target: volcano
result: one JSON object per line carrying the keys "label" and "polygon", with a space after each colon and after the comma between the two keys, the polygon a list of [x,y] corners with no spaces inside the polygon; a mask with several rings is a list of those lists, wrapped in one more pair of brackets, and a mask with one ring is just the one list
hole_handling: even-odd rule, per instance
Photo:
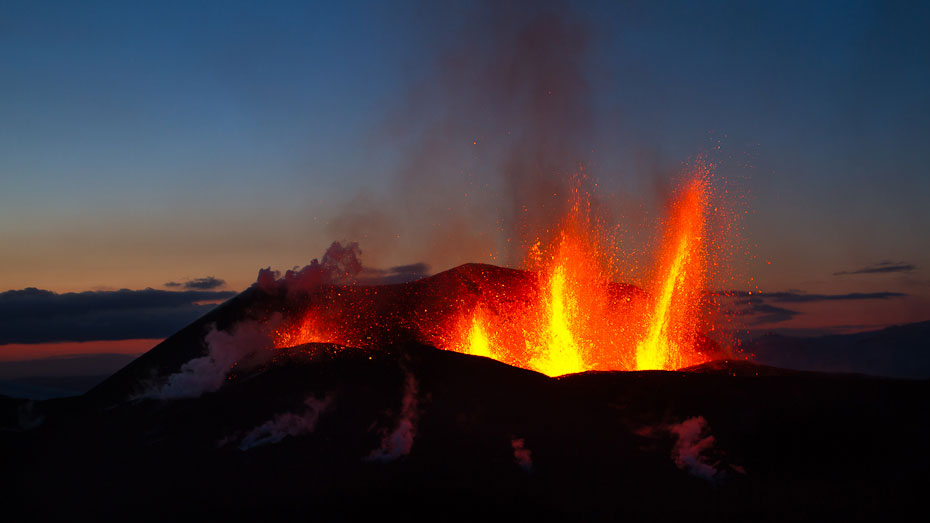
{"label": "volcano", "polygon": [[[747,520],[881,517],[887,519],[917,508],[926,489],[930,461],[921,450],[930,436],[929,381],[783,370],[734,359],[716,359],[675,371],[590,371],[553,377],[486,357],[433,347],[423,342],[424,325],[439,324],[492,295],[502,303],[518,303],[536,280],[532,272],[471,264],[415,282],[391,285],[319,285],[296,295],[286,288],[253,286],[156,346],[83,396],[39,402],[2,398],[5,513],[29,520],[93,519],[100,520],[348,520],[404,517],[417,520],[494,518],[616,520],[622,518],[679,521],[696,517]],[[159,394],[173,377],[195,369],[191,362],[216,357],[210,336],[253,324],[269,326],[265,338],[239,337],[260,344],[225,368],[220,383],[186,395]],[[365,343],[279,343],[305,323],[310,310],[316,319],[339,320],[337,336],[365,332]],[[632,285],[610,284],[614,306],[632,308],[648,295]],[[708,357],[727,354],[703,335],[696,343]]]}
{"label": "volcano", "polygon": [[[418,343],[468,353],[472,347],[466,346],[470,314],[462,326],[461,311],[472,311],[484,304],[489,313],[511,314],[538,299],[537,274],[530,271],[504,268],[485,264],[467,264],[429,277],[411,282],[386,285],[319,285],[294,293],[294,289],[285,285],[269,289],[255,285],[166,340],[91,391],[90,396],[126,397],[141,394],[159,380],[178,372],[186,362],[205,356],[204,337],[210,329],[232,332],[241,324],[260,325],[270,339],[267,357],[272,358],[287,354],[293,346],[324,342],[376,351],[382,347]],[[630,315],[646,302],[646,292],[631,284],[607,283],[605,295],[609,297],[612,314],[619,316]],[[710,359],[725,357],[725,351],[712,340],[698,333],[694,340],[694,350]],[[528,357],[524,356],[516,362],[526,364]]]}

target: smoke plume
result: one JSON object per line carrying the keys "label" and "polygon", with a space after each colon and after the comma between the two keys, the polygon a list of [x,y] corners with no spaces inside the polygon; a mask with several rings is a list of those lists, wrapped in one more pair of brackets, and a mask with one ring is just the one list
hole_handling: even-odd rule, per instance
{"label": "smoke plume", "polygon": [[[193,359],[184,364],[178,372],[168,377],[166,384],[144,395],[151,398],[166,399],[198,397],[204,393],[216,391],[221,387],[233,365],[244,371],[266,362],[270,359],[274,341],[271,334],[282,319],[281,314],[275,314],[265,321],[245,321],[234,326],[231,333],[218,330],[214,325],[204,338],[208,351],[205,356]],[[302,269],[289,270],[283,275],[268,268],[260,270],[255,286],[266,293],[275,294],[281,293],[291,299],[306,295],[321,285],[352,281],[362,272],[361,252],[357,243],[342,244],[334,241],[320,260],[314,259]]]}
{"label": "smoke plume", "polygon": [[172,399],[198,397],[205,393],[218,390],[223,384],[230,369],[235,363],[245,368],[251,368],[270,359],[273,342],[269,334],[270,330],[266,324],[254,322],[245,322],[237,325],[231,334],[213,327],[204,338],[209,351],[206,356],[190,360],[181,367],[180,371],[168,377],[167,382],[160,388],[151,392],[146,396],[159,399]]}
{"label": "smoke plume", "polygon": [[368,456],[367,460],[385,463],[394,461],[410,453],[416,433],[418,415],[417,382],[413,374],[407,372],[405,380],[401,411],[394,429],[382,437],[381,445]]}
{"label": "smoke plume", "polygon": [[289,436],[293,437],[312,433],[320,416],[329,406],[332,400],[331,396],[327,395],[324,399],[320,400],[312,396],[307,398],[304,403],[306,407],[303,411],[295,413],[290,412],[277,415],[272,419],[255,428],[243,437],[239,445],[239,449],[244,451],[257,446],[277,443]]}
{"label": "smoke plume", "polygon": [[[394,184],[382,200],[367,193],[330,221],[330,233],[352,233],[354,238],[396,238],[394,249],[434,263],[440,270],[470,261],[487,261],[490,253],[502,253],[508,262],[521,262],[523,239],[533,239],[553,227],[565,208],[570,175],[578,170],[590,149],[592,130],[588,79],[588,31],[565,6],[550,2],[529,5],[489,2],[472,6],[460,33],[444,35],[437,58],[410,88],[410,95],[391,111],[375,142],[388,145],[399,161],[390,173]],[[378,255],[389,255],[390,247],[378,244]],[[356,203],[364,198],[366,211],[360,212]]]}
{"label": "smoke plume", "polygon": [[525,440],[522,438],[514,438],[511,440],[514,456],[514,462],[523,469],[528,472],[532,471],[533,464],[530,450],[525,445]]}
{"label": "smoke plume", "polygon": [[684,420],[680,423],[667,426],[667,430],[678,437],[672,449],[672,458],[677,466],[695,476],[710,481],[715,481],[718,471],[715,463],[711,463],[707,453],[714,446],[715,438],[709,434],[709,427],[706,420],[702,415]]}
{"label": "smoke plume", "polygon": [[343,245],[339,242],[333,242],[320,260],[314,258],[308,265],[298,270],[287,270],[283,276],[269,267],[260,270],[255,285],[260,289],[270,294],[284,291],[289,297],[311,292],[320,285],[351,281],[362,271],[361,256],[361,251],[358,244],[354,242]]}

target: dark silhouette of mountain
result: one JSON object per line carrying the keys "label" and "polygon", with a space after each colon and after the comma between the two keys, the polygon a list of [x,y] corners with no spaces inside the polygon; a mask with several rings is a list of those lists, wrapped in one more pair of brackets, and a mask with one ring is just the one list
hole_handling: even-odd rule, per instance
{"label": "dark silhouette of mountain", "polygon": [[42,400],[78,396],[89,390],[109,377],[109,375],[63,375],[61,376],[34,376],[10,379],[0,381],[0,395],[37,400]]}
{"label": "dark silhouette of mountain", "polygon": [[[202,336],[210,323],[223,327],[294,307],[284,291],[273,296],[251,288],[171,337],[82,396],[37,402],[0,397],[0,453],[4,516],[11,521],[110,520],[116,521],[497,520],[822,520],[901,519],[923,505],[930,469],[924,448],[930,436],[929,381],[789,370],[743,361],[721,360],[681,371],[589,372],[553,378],[488,359],[433,349],[399,335],[373,348],[352,348],[331,344],[310,344],[279,350],[275,358],[233,371],[218,390],[195,397],[165,400],[139,396],[206,351]],[[365,307],[371,321],[390,307],[414,307],[425,302],[440,310],[451,300],[475,295],[491,271],[519,283],[521,272],[468,265],[420,283],[362,289],[353,298],[381,296]],[[338,288],[321,288],[306,300],[330,299]]]}
{"label": "dark silhouette of mountain", "polygon": [[753,355],[755,361],[779,367],[826,372],[848,372],[904,378],[930,378],[930,321],[926,321],[861,333],[804,338],[776,335],[767,335],[744,344],[744,351]]}
{"label": "dark silhouette of mountain", "polygon": [[[922,501],[930,461],[921,450],[930,436],[928,382],[776,370],[744,362],[716,364],[687,372],[594,372],[552,378],[485,359],[410,344],[374,351],[323,345],[292,348],[288,357],[229,380],[219,391],[192,399],[115,401],[105,405],[92,396],[31,403],[3,400],[8,430],[0,432],[7,473],[2,488],[12,502],[4,510],[22,510],[40,519],[59,520],[78,514],[93,519],[340,520],[403,515],[416,520],[489,518],[679,520],[698,516],[741,520],[881,517],[889,519]],[[402,424],[410,394],[413,400],[409,449],[401,449],[394,460],[372,459]],[[312,430],[287,432],[295,423],[273,423],[288,416],[305,417],[309,398],[325,403]],[[702,420],[700,441],[675,432],[687,421]],[[529,453],[530,466],[518,459],[515,442]],[[712,476],[702,476],[688,465],[711,467]],[[710,447],[700,444],[707,435],[714,438]]]}
{"label": "dark silhouette of mountain", "polygon": [[49,357],[30,360],[18,361],[0,362],[0,393],[10,396],[34,399],[47,399],[59,397],[76,396],[84,393],[103,381],[115,372],[133,360],[135,356],[123,354],[84,354],[82,355]]}
{"label": "dark silhouette of mountain", "polygon": [[87,376],[109,375],[120,369],[137,357],[133,355],[108,353],[88,354],[48,357],[29,360],[0,362],[0,380],[16,379],[30,377]]}
{"label": "dark silhouette of mountain", "polygon": [[[283,288],[270,293],[253,286],[217,307],[201,318],[161,343],[91,391],[93,397],[125,397],[139,394],[159,379],[176,372],[189,360],[206,354],[207,349],[203,342],[204,333],[213,325],[222,330],[229,330],[235,325],[246,320],[263,321],[277,313],[287,318],[300,317],[308,308],[322,304],[323,314],[329,314],[328,322],[343,326],[346,330],[365,331],[382,346],[420,341],[422,326],[443,325],[459,310],[472,308],[480,299],[484,303],[510,303],[532,300],[536,294],[536,273],[484,264],[471,263],[423,279],[405,283],[373,286],[355,285],[323,285],[310,292],[295,295]],[[632,307],[632,301],[646,296],[642,290],[632,285],[611,283],[610,292],[617,305],[617,314],[622,315]],[[711,341],[701,336],[698,342],[704,351],[711,353],[720,349]]]}

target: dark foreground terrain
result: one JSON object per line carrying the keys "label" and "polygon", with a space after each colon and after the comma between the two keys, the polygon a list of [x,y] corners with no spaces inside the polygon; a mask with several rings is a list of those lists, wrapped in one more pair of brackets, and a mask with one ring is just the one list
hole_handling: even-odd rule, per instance
{"label": "dark foreground terrain", "polygon": [[[923,506],[930,470],[926,445],[930,438],[930,381],[794,371],[726,359],[680,372],[596,372],[552,378],[487,359],[438,350],[416,343],[408,318],[437,325],[464,304],[519,302],[529,281],[527,272],[470,264],[420,281],[373,287],[318,286],[299,296],[281,285],[268,291],[253,286],[156,346],[82,396],[33,402],[0,396],[0,503],[3,521],[299,521],[488,520],[802,520],[833,521],[898,519]],[[366,350],[322,343],[268,351],[259,347],[236,356],[232,372],[224,379],[229,360],[189,373],[195,380],[223,371],[214,387],[165,400],[164,384],[193,363],[209,360],[205,335],[214,328],[227,332],[274,317],[297,318],[310,306],[335,324],[370,329],[372,342]],[[921,349],[920,336],[907,329],[868,343],[886,349],[888,338]],[[614,286],[619,308],[641,294],[631,286]]]}
{"label": "dark foreground terrain", "polygon": [[216,392],[189,399],[133,399],[110,393],[118,387],[106,383],[82,397],[36,402],[2,398],[0,406],[4,520],[240,521],[393,519],[397,514],[415,520],[473,520],[504,517],[508,520],[815,520],[831,521],[896,519],[923,505],[930,469],[926,445],[930,440],[929,381],[787,371],[741,362],[717,362],[687,371],[586,373],[554,379],[494,361],[403,343],[378,352],[324,345],[298,347],[271,363],[232,377]]}

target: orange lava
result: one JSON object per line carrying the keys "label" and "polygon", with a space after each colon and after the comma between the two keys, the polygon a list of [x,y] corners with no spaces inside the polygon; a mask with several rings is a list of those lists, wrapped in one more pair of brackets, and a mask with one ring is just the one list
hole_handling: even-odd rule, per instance
{"label": "orange lava", "polygon": [[673,208],[660,258],[660,267],[653,285],[651,310],[645,323],[646,329],[636,347],[636,370],[671,370],[704,362],[692,350],[699,327],[701,298],[705,280],[703,238],[704,232],[704,218],[708,188],[706,179],[698,177],[689,182]]}
{"label": "orange lava", "polygon": [[488,358],[553,376],[592,370],[672,370],[707,362],[721,349],[700,334],[704,313],[701,299],[706,282],[707,238],[706,216],[710,189],[708,168],[702,167],[684,184],[670,208],[655,265],[643,289],[613,282],[617,263],[602,249],[603,243],[591,222],[588,201],[575,186],[569,211],[551,241],[532,244],[525,262],[528,272],[485,266],[466,266],[419,281],[401,285],[328,287],[318,291],[296,321],[286,322],[274,332],[278,348],[311,342],[330,342],[366,348],[411,339],[449,350]]}

